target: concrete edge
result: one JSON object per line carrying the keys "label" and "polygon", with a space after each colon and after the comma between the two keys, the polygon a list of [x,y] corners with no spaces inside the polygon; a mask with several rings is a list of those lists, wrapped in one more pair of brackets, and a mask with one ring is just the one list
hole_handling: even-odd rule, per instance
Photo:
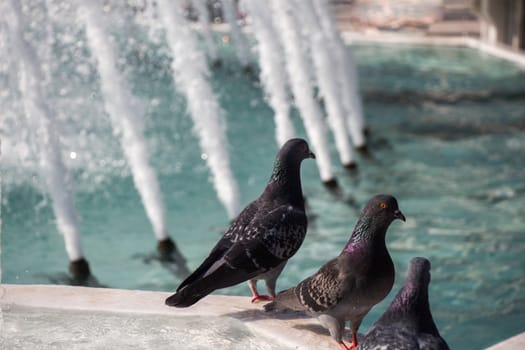
{"label": "concrete edge", "polygon": [[487,350],[508,350],[525,349],[525,332],[523,332],[508,339],[494,345],[486,349]]}
{"label": "concrete edge", "polygon": [[182,309],[165,306],[164,301],[171,293],[146,291],[47,285],[19,285],[1,284],[0,289],[0,306],[6,306],[13,305],[27,307],[59,309],[64,310],[166,315],[180,316],[210,316],[234,318],[243,322],[248,329],[255,334],[268,338],[275,339],[276,343],[295,349],[312,349],[333,348],[337,345],[330,337],[328,332],[321,327],[317,320],[297,313],[280,314],[263,312],[261,304],[252,304],[249,297],[210,295],[191,307]]}

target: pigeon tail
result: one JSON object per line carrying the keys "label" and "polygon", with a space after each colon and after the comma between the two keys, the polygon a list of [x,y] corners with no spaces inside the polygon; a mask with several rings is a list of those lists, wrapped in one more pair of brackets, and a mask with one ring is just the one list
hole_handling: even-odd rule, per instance
{"label": "pigeon tail", "polygon": [[205,296],[209,294],[209,292],[205,294],[195,294],[191,292],[190,288],[184,288],[166,299],[165,302],[166,305],[175,307],[182,308],[188,307],[196,303]]}
{"label": "pigeon tail", "polygon": [[289,289],[281,292],[275,297],[274,301],[265,305],[264,306],[265,311],[279,311],[286,310],[301,311],[305,311],[305,307],[300,303],[295,294],[294,287]]}

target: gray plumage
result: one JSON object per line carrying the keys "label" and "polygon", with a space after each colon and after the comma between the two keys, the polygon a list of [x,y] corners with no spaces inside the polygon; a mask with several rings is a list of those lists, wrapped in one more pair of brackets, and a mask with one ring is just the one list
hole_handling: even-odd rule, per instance
{"label": "gray plumage", "polygon": [[441,336],[434,322],[430,309],[428,295],[428,286],[430,282],[430,262],[424,258],[414,258],[410,262],[404,285],[391,303],[388,309],[370,329],[361,343],[358,349],[368,350],[449,350],[448,345]]}
{"label": "gray plumage", "polygon": [[166,304],[170,306],[183,307],[190,306],[214,290],[231,286],[248,280],[255,299],[259,298],[255,284],[257,280],[264,279],[271,297],[275,296],[275,283],[287,261],[299,248],[305,237],[307,226],[300,176],[300,165],[303,159],[315,157],[303,139],[291,139],[283,145],[277,155],[271,177],[263,193],[241,212],[201,265],[179,286],[175,294],[166,299]]}
{"label": "gray plumage", "polygon": [[394,266],[385,244],[386,231],[393,220],[397,218],[405,221],[404,215],[400,212],[396,199],[389,195],[377,195],[370,200],[363,210],[348,242],[339,256],[322,266],[317,273],[301,282],[297,286],[282,292],[277,295],[275,302],[265,305],[266,310],[285,308],[300,311],[306,311],[317,317],[321,324],[328,329],[331,335],[342,347],[347,348],[342,339],[345,322],[350,320],[350,327],[353,335],[352,346],[357,346],[357,331],[363,318],[373,306],[385,298],[391,289],[394,281]]}

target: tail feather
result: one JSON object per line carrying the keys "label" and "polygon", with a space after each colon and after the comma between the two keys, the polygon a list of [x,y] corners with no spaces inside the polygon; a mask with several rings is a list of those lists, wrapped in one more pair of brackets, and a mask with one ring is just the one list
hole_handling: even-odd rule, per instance
{"label": "tail feather", "polygon": [[207,295],[209,292],[204,294],[200,293],[192,293],[191,288],[184,288],[169,297],[165,300],[165,304],[169,306],[177,307],[181,308],[188,307],[194,304]]}
{"label": "tail feather", "polygon": [[304,311],[305,309],[296,296],[294,291],[294,287],[287,290],[279,292],[274,301],[270,303],[263,305],[266,312],[272,311],[280,311],[287,310],[300,311]]}
{"label": "tail feather", "polygon": [[253,278],[261,272],[257,271],[249,273],[241,269],[236,269],[232,268],[226,264],[217,264],[217,267],[212,266],[213,272],[197,278],[190,283],[180,287],[175,294],[166,299],[165,303],[169,306],[182,307],[187,307],[194,304],[209,294],[218,289],[229,287]]}
{"label": "tail feather", "polygon": [[282,307],[276,302],[271,302],[264,305],[263,306],[264,310],[267,312],[269,312],[280,311]]}

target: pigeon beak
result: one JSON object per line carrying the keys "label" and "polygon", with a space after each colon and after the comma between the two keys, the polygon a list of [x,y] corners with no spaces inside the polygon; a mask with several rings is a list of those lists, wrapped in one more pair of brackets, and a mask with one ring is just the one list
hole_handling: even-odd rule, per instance
{"label": "pigeon beak", "polygon": [[403,221],[406,222],[406,218],[405,217],[401,211],[397,209],[397,210],[394,211],[394,217]]}
{"label": "pigeon beak", "polygon": [[308,157],[314,159],[316,159],[316,157],[314,153],[310,151],[308,154]]}

